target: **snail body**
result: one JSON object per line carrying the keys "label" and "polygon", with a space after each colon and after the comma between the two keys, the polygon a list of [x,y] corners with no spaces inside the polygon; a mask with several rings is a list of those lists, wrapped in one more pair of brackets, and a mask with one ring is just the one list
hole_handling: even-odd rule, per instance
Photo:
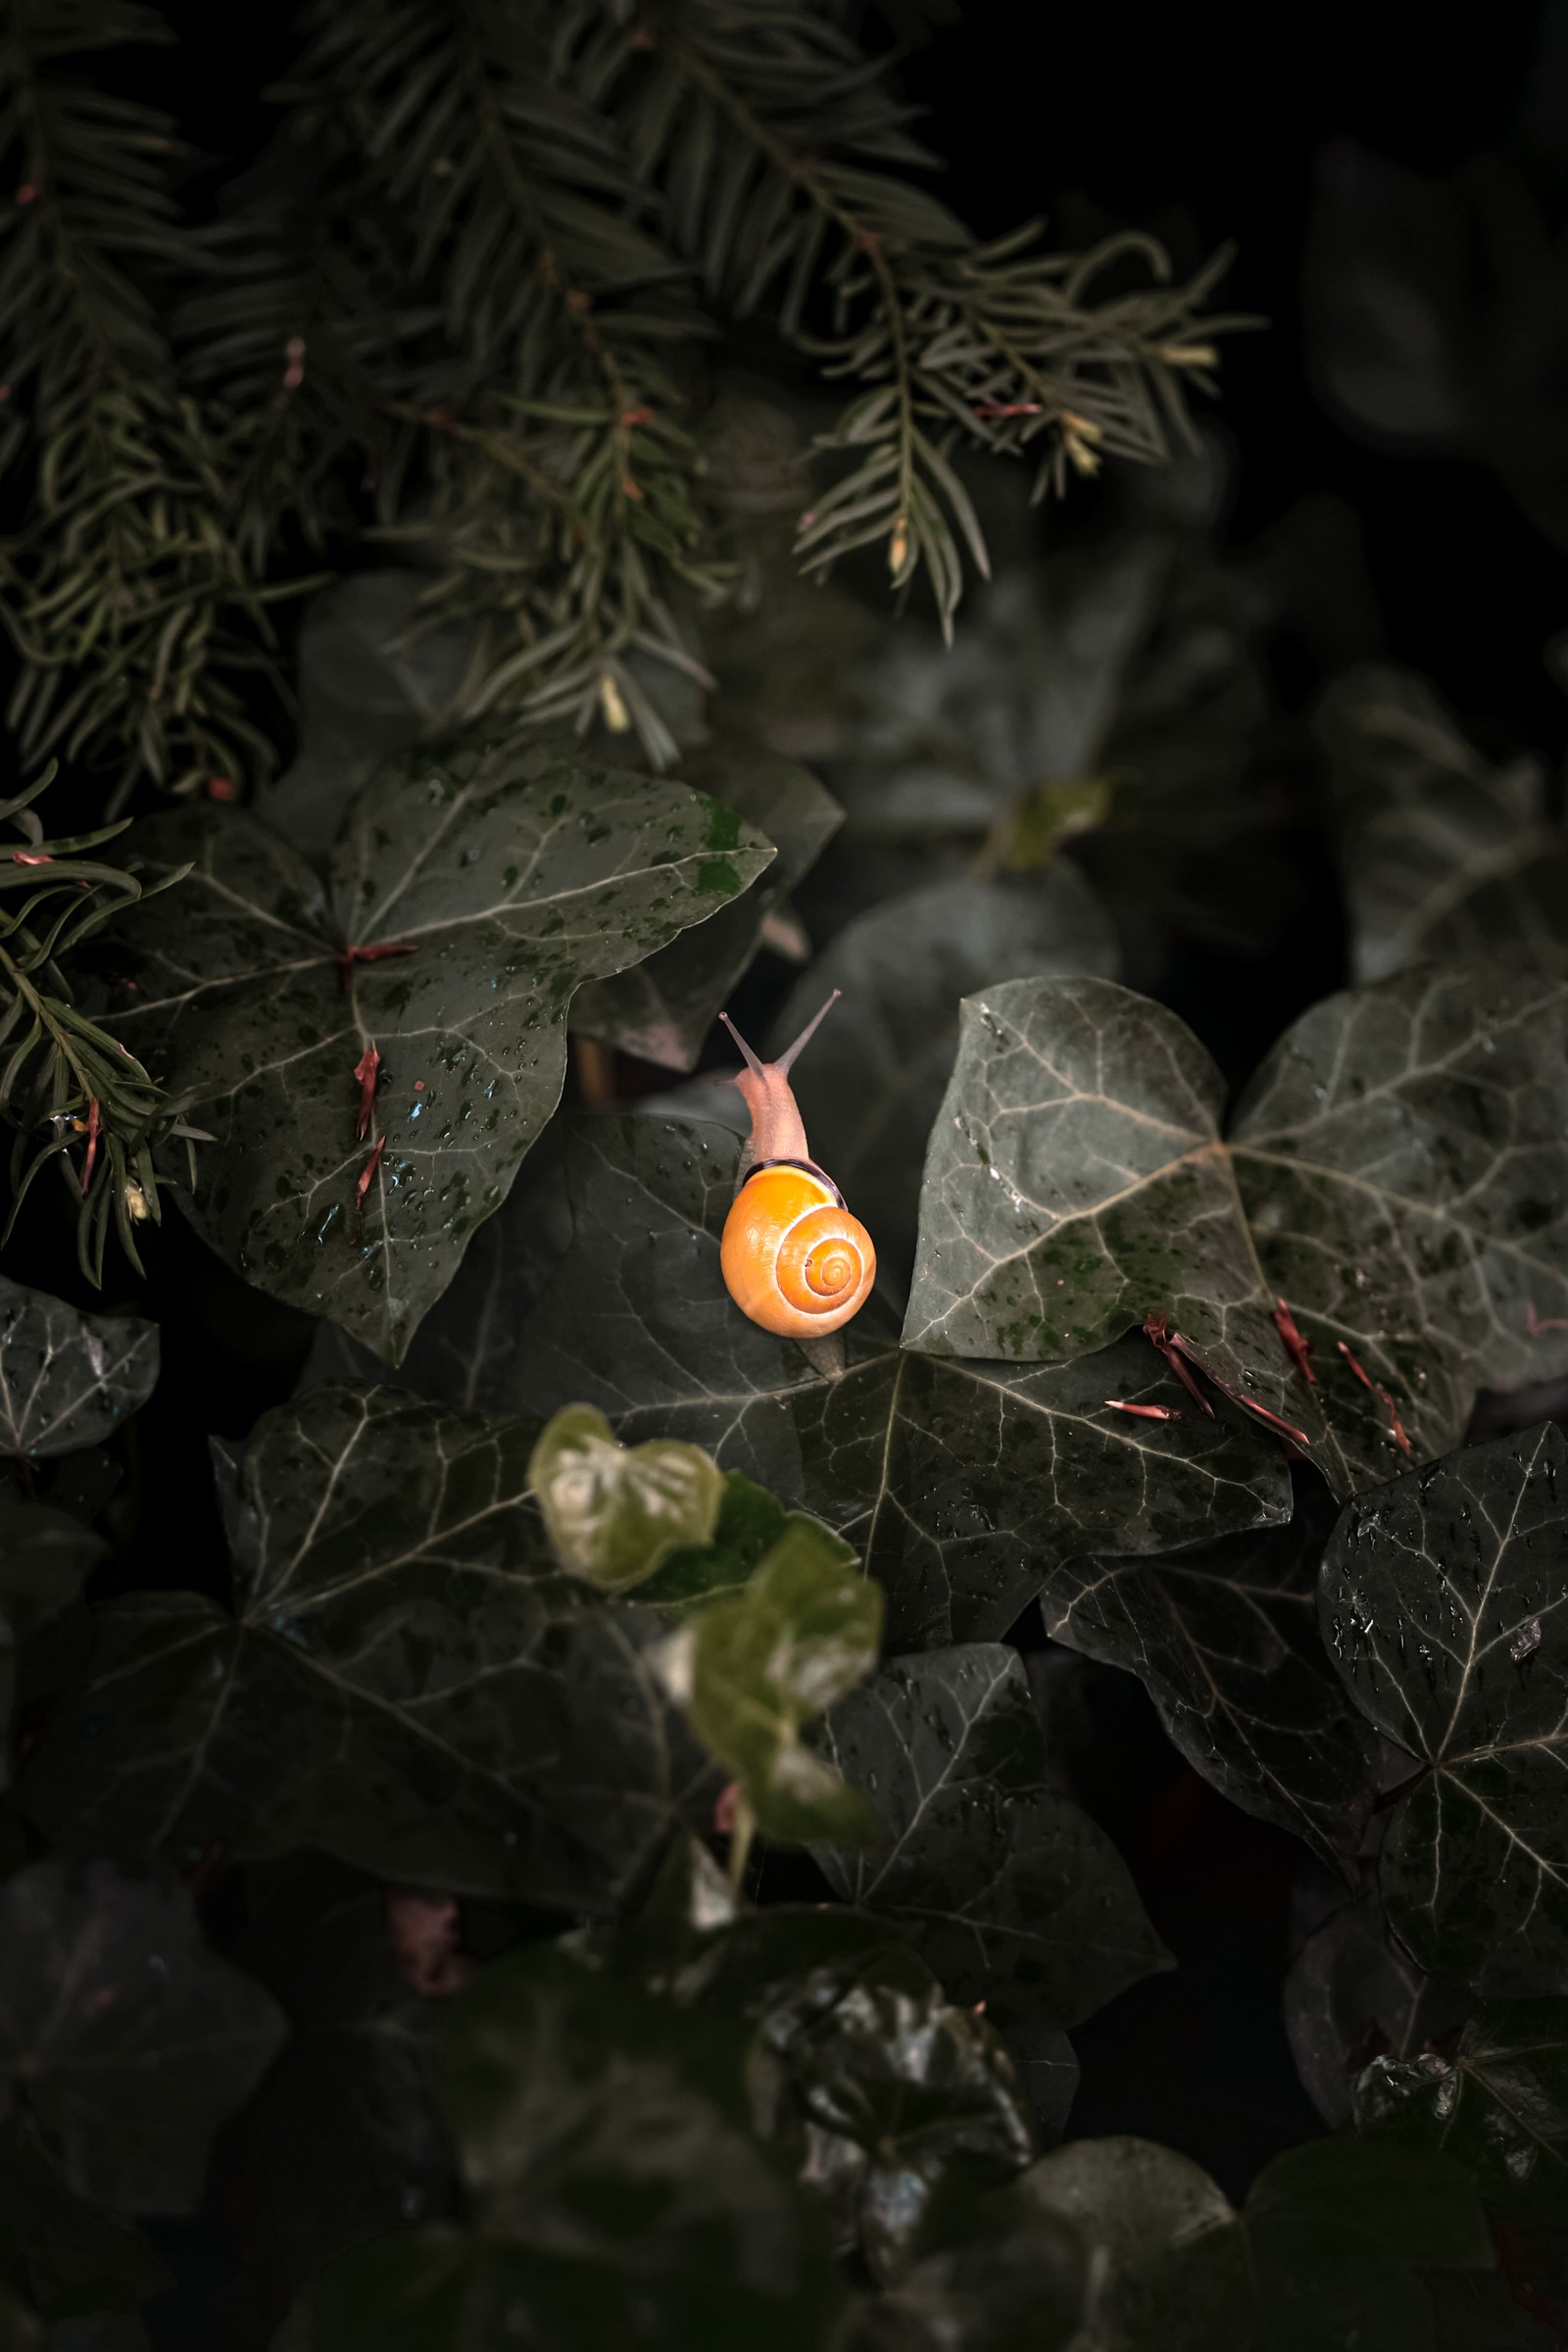
{"label": "snail body", "polygon": [[803,1123],[789,1083],[789,1070],[839,994],[837,990],[779,1060],[764,1064],[721,1014],[747,1064],[735,1078],[752,1117],[752,1134],[743,1157],[742,1180],[721,1236],[720,1267],[728,1293],[750,1319],[777,1335],[807,1340],[832,1333],[852,1319],[869,1296],[875,1277],[875,1250],[865,1226],[849,1211],[833,1180],[810,1159]]}

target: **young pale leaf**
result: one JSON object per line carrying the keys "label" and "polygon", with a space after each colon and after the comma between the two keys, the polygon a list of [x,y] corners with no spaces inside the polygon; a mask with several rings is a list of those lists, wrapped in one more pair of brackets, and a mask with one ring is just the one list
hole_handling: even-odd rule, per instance
{"label": "young pale leaf", "polygon": [[[176,942],[162,916],[128,922],[118,936],[130,956],[123,1030],[218,1140],[205,1148],[190,1212],[201,1233],[241,1273],[277,1297],[332,1318],[394,1362],[455,1273],[466,1238],[497,1207],[562,1092],[567,1006],[583,981],[633,962],[737,896],[770,861],[771,848],[724,807],[682,787],[592,767],[561,745],[507,745],[465,753],[369,783],[350,804],[323,884],[289,845],[236,810],[156,818],[139,839],[149,858],[192,861]],[[355,1078],[373,1045],[368,1090]]]}
{"label": "young pale leaf", "polygon": [[869,1793],[882,1819],[882,1834],[867,1851],[854,1856],[818,1851],[820,1866],[845,1899],[918,1925],[927,1960],[954,2001],[982,2001],[997,2024],[1076,2025],[1143,1977],[1174,1964],[1145,1916],[1125,1867],[1108,1838],[1075,1804],[1047,1787],[1045,1745],[1020,1658],[1001,1645],[973,1644],[893,1661],[834,1706],[814,1742],[853,1786]]}
{"label": "young pale leaf", "polygon": [[879,1268],[899,1289],[906,1285],[914,1257],[921,1165],[957,1048],[959,1000],[980,988],[1019,976],[1055,972],[1115,973],[1118,950],[1109,921],[1075,868],[1059,860],[1028,885],[959,881],[941,883],[891,898],[844,927],[804,977],[775,1023],[772,1051],[785,1049],[834,986],[846,1001],[791,1076],[813,1154],[876,1237]]}
{"label": "young pale leaf", "polygon": [[237,1614],[193,1593],[149,1594],[111,1603],[99,1613],[91,1669],[59,1708],[25,1777],[24,1801],[58,1836],[186,1854],[219,1839],[242,1857],[315,1847],[384,1878],[591,1911],[612,1903],[651,1867],[677,1818],[712,1802],[710,1771],[662,1690],[648,1654],[664,1628],[651,1613],[608,1601],[553,1561],[527,1493],[534,1427],[429,1405],[392,1391],[336,1389],[263,1416],[241,1462],[233,1533]]}
{"label": "young pale leaf", "polygon": [[588,1406],[566,1406],[549,1421],[530,1456],[527,1479],[555,1551],[564,1567],[609,1592],[630,1589],[650,1578],[678,1546],[707,1545],[715,1534],[723,1492],[723,1475],[700,1447],[675,1441],[652,1440],[630,1449],[617,1445],[603,1414]]}
{"label": "young pale leaf", "polygon": [[1495,1998],[1556,1992],[1568,1958],[1568,1813],[1561,1802],[1568,1740],[1568,1441],[1550,1425],[1462,1450],[1424,1472],[1403,1477],[1348,1505],[1322,1563],[1318,1600],[1324,1636],[1348,1691],[1373,1724],[1419,1761],[1388,1826],[1380,1856],[1380,1882],[1391,1924],[1424,1968]]}
{"label": "young pale leaf", "polygon": [[1351,918],[1355,977],[1371,981],[1423,958],[1464,960],[1493,956],[1561,973],[1568,969],[1568,841],[1544,820],[1544,776],[1531,759],[1494,768],[1463,739],[1446,705],[1422,679],[1395,669],[1369,665],[1335,680],[1318,710],[1315,729],[1328,756],[1338,820],[1342,871]]}
{"label": "young pale leaf", "polygon": [[735,1774],[753,1817],[765,1836],[787,1842],[860,1842],[876,1835],[876,1811],[801,1740],[801,1731],[867,1674],[875,1663],[883,1612],[882,1594],[827,1531],[797,1517],[737,1594],[710,1603],[681,1633],[669,1679],[686,1693],[689,1721],[710,1751]]}
{"label": "young pale leaf", "polygon": [[33,1864],[0,1885],[0,2071],[23,2101],[74,2194],[130,2212],[193,2211],[203,2193],[209,2142],[220,2122],[242,2104],[284,2041],[285,2020],[262,1985],[208,1952],[185,1895],[149,1880],[127,1877],[109,1863],[56,1861]]}
{"label": "young pale leaf", "polygon": [[1356,2128],[1373,2142],[1446,2152],[1466,2167],[1490,2204],[1501,2213],[1560,2222],[1568,2208],[1568,2001],[1558,1997],[1484,2007],[1466,2027],[1451,2059],[1431,2048],[1413,2056],[1380,2056],[1366,2069],[1354,2090]]}
{"label": "young pale leaf", "polygon": [[[1482,967],[1409,973],[1315,1006],[1274,1049],[1221,1142],[1222,1080],[1207,1054],[1173,1013],[1097,979],[1015,982],[965,1003],[959,1055],[926,1161],[917,1264],[905,1344],[936,1354],[1062,1360],[1102,1345],[1152,1313],[1165,1315],[1200,1362],[1254,1406],[1298,1429],[1338,1494],[1391,1474],[1406,1449],[1428,1459],[1457,1441],[1479,1384],[1507,1385],[1568,1365],[1568,1213],[1552,1205],[1568,1194],[1568,986]],[[1316,1383],[1302,1381],[1271,1317],[1282,1296],[1316,1352]]]}
{"label": "young pale leaf", "polygon": [[837,1558],[846,1569],[857,1565],[854,1549],[807,1515],[787,1512],[776,1498],[736,1471],[722,1475],[722,1494],[716,1526],[710,1544],[673,1550],[639,1594],[645,1604],[686,1612],[741,1592],[758,1566],[793,1528],[807,1531],[819,1554]]}
{"label": "young pale leaf", "polygon": [[714,745],[680,757],[680,778],[735,811],[778,852],[760,879],[707,920],[620,975],[588,983],[573,1002],[568,1025],[574,1033],[598,1038],[641,1058],[680,1071],[693,1071],[716,1015],[758,953],[766,916],[811,868],[843,819],[837,803],[807,769],[766,750]]}
{"label": "young pale leaf", "polygon": [[1299,1836],[1333,1866],[1344,1867],[1358,1850],[1375,1793],[1376,1737],[1357,1708],[1349,1702],[1324,1649],[1317,1622],[1317,1574],[1335,1515],[1320,1483],[1301,1479],[1295,1517],[1285,1526],[1250,1531],[1160,1560],[1089,1556],[1053,1567],[1041,1595],[1047,1634],[1084,1654],[1138,1675],[1153,1699],[1166,1733],[1191,1763],[1234,1803]]}
{"label": "young pale leaf", "polygon": [[1401,2062],[1456,2034],[1471,2007],[1469,1996],[1428,1978],[1392,1935],[1376,1889],[1336,1911],[1305,1939],[1283,1987],[1285,2026],[1301,2082],[1331,2130],[1351,2121],[1353,2094],[1371,2049],[1384,2059]]}
{"label": "young pale leaf", "polygon": [[503,1393],[508,1407],[545,1417],[573,1396],[601,1408],[624,1443],[652,1435],[684,1437],[823,1521],[856,1547],[888,1595],[888,1641],[899,1649],[1003,1637],[1056,1561],[1099,1549],[1168,1551],[1205,1536],[1282,1518],[1289,1509],[1289,1475],[1279,1447],[1231,1413],[1152,1421],[1112,1409],[1106,1399],[1153,1402],[1183,1414],[1185,1394],[1142,1339],[1060,1368],[930,1358],[877,1336],[871,1311],[850,1332],[846,1376],[831,1383],[816,1376],[797,1347],[763,1332],[733,1307],[718,1273],[718,1238],[733,1196],[739,1142],[727,1130],[648,1115],[580,1123],[567,1142],[574,1241],[526,1326]]}
{"label": "young pale leaf", "polygon": [[100,1444],[150,1396],[159,1376],[158,1326],[139,1317],[86,1314],[56,1298],[0,1278],[0,1451],[34,1459]]}

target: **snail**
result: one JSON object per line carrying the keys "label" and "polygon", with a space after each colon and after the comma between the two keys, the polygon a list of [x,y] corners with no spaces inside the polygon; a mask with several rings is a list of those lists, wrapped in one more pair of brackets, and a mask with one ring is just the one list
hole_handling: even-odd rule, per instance
{"label": "snail", "polygon": [[841,993],[837,989],[779,1059],[766,1064],[749,1048],[725,1013],[720,1015],[747,1065],[735,1078],[752,1118],[752,1135],[742,1156],[742,1180],[721,1236],[720,1268],[730,1296],[749,1318],[772,1333],[806,1341],[836,1331],[853,1317],[868,1298],[875,1276],[875,1250],[866,1228],[850,1213],[834,1182],[809,1157],[805,1130],[789,1082],[790,1069]]}

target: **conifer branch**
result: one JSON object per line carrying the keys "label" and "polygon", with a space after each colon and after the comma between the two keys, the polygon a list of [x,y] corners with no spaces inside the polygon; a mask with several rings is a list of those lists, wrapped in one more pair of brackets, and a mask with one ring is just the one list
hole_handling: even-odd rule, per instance
{"label": "conifer branch", "polygon": [[[146,893],[136,874],[89,856],[124,830],[124,820],[86,834],[46,839],[32,805],[53,779],[53,766],[30,788],[0,806],[0,822],[14,827],[14,840],[0,840],[0,1111],[16,1131],[11,1163],[12,1203],[4,1234],[8,1235],[36,1177],[50,1164],[60,1167],[78,1201],[78,1259],[87,1278],[101,1284],[108,1234],[114,1227],[133,1266],[142,1271],[133,1231],[137,1223],[161,1214],[153,1147],[165,1135],[200,1140],[134,1054],[75,1003],[62,960]],[[174,871],[152,887],[160,892],[183,877]]]}
{"label": "conifer branch", "polygon": [[32,496],[26,520],[0,545],[0,604],[23,667],[7,713],[28,764],[59,747],[71,756],[120,760],[125,785],[142,769],[177,791],[267,764],[272,750],[227,673],[266,662],[270,637],[254,550],[246,547],[244,434],[183,396],[155,304],[191,261],[165,180],[175,146],[167,118],[80,81],[63,62],[110,43],[167,42],[164,23],[129,0],[9,0],[0,24],[0,182],[16,192],[0,213],[0,335],[7,384],[0,466],[13,474],[26,467]]}

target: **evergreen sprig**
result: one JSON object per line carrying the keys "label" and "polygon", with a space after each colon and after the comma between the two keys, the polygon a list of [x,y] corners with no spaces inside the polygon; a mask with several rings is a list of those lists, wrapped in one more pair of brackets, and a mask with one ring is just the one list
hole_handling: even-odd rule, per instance
{"label": "evergreen sprig", "polygon": [[[889,77],[826,11],[784,0],[317,0],[275,141],[221,222],[190,228],[168,192],[174,131],[162,116],[97,89],[75,70],[79,52],[168,36],[137,0],[6,0],[0,36],[0,145],[16,170],[19,200],[0,220],[0,327],[10,383],[0,465],[32,466],[31,511],[1,552],[8,622],[23,661],[12,715],[29,759],[60,745],[184,787],[270,762],[249,673],[270,659],[269,606],[348,530],[420,544],[428,617],[477,621],[477,652],[453,721],[500,710],[526,719],[636,726],[656,760],[674,749],[639,678],[638,656],[704,677],[686,612],[724,595],[729,575],[703,479],[690,357],[722,321],[763,310],[851,395],[822,451],[841,466],[801,521],[802,564],[821,574],[858,548],[881,543],[896,589],[926,573],[946,628],[986,547],[953,460],[963,447],[1035,460],[1037,495],[1112,455],[1153,461],[1187,424],[1188,388],[1207,385],[1221,320],[1196,321],[1220,265],[1179,289],[1149,239],[1123,240],[1080,261],[1045,253],[1035,227],[985,247],[913,175],[930,165]],[[1093,300],[1096,273],[1131,241],[1150,262],[1152,285]]]}
{"label": "evergreen sprig", "polygon": [[61,1166],[78,1200],[78,1256],[84,1273],[100,1284],[109,1231],[115,1228],[132,1264],[141,1272],[134,1226],[161,1213],[152,1148],[166,1134],[201,1141],[134,1054],[76,1004],[61,962],[129,905],[181,879],[181,871],[171,872],[145,891],[136,874],[89,856],[124,830],[127,819],[84,834],[46,838],[33,805],[54,777],[53,766],[33,785],[0,806],[0,822],[12,826],[16,840],[0,844],[0,1109],[16,1131],[11,1163],[12,1205],[5,1229],[7,1237],[33,1180],[50,1163]]}
{"label": "evergreen sprig", "polygon": [[242,674],[268,656],[267,605],[281,590],[263,576],[278,483],[256,477],[254,421],[200,408],[186,393],[159,311],[196,262],[167,183],[178,148],[166,116],[101,88],[70,69],[81,53],[171,38],[163,21],[130,0],[8,0],[0,16],[0,185],[13,193],[0,210],[0,342],[5,373],[0,467],[22,518],[0,543],[0,609],[22,662],[8,714],[27,765],[56,751],[121,760],[124,786],[141,770],[176,790],[244,773],[270,751],[247,707]]}

